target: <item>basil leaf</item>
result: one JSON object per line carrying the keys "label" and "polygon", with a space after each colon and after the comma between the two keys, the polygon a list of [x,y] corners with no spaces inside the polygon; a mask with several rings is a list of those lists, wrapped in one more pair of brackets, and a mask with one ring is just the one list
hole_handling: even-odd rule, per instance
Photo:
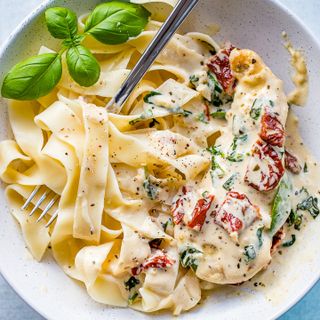
{"label": "basil leaf", "polygon": [[131,37],[136,37],[141,33],[148,22],[150,12],[148,11],[142,6],[130,3],[126,3],[117,1],[114,1],[106,3],[97,6],[88,18],[85,25],[85,33],[90,34],[99,41],[105,44],[120,44],[126,42]]}
{"label": "basil leaf", "polygon": [[193,247],[187,247],[185,250],[180,253],[180,260],[182,267],[186,268],[190,267],[194,272],[196,272],[199,262],[199,258],[201,257],[203,253],[195,248]]}
{"label": "basil leaf", "polygon": [[52,8],[46,9],[45,16],[48,30],[52,36],[58,39],[62,39],[73,38],[77,34],[78,28],[77,18],[76,14],[72,11],[66,8],[60,7],[56,7]]}
{"label": "basil leaf", "polygon": [[57,53],[48,53],[35,56],[27,59],[13,67],[6,76],[3,82],[1,92],[2,96],[6,98],[20,100],[32,100],[47,95],[57,84],[61,78],[62,70],[61,56]]}
{"label": "basil leaf", "polygon": [[270,230],[269,232],[271,236],[274,236],[278,230],[279,230],[289,217],[291,210],[291,205],[292,185],[287,175],[285,175],[282,179],[277,190],[277,192],[273,202],[271,217],[272,218]]}
{"label": "basil leaf", "polygon": [[98,80],[100,76],[100,66],[98,62],[88,49],[80,45],[78,45],[68,49],[67,54],[67,63],[69,72],[74,81],[80,85],[84,87],[88,87],[94,85]]}

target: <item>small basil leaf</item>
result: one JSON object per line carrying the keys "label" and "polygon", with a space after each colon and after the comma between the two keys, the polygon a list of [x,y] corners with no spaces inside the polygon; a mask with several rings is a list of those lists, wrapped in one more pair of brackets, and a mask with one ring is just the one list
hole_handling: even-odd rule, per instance
{"label": "small basil leaf", "polygon": [[100,76],[100,65],[96,59],[88,49],[80,45],[78,45],[68,49],[67,54],[67,63],[69,72],[71,76],[75,82],[82,86],[87,87],[94,85],[98,80]]}
{"label": "small basil leaf", "polygon": [[286,174],[282,179],[277,190],[273,203],[271,215],[272,220],[270,229],[269,234],[273,237],[286,221],[290,215],[291,210],[292,184],[288,176]]}
{"label": "small basil leaf", "polygon": [[6,98],[20,100],[32,100],[47,95],[57,84],[61,78],[62,70],[61,56],[57,53],[46,53],[26,59],[13,67],[6,76],[3,82],[1,92],[2,96]]}
{"label": "small basil leaf", "polygon": [[88,18],[85,25],[85,33],[90,34],[99,41],[106,44],[120,44],[126,42],[131,37],[136,37],[142,32],[148,21],[150,14],[143,6],[130,3],[126,3],[117,1],[111,1],[97,6]]}
{"label": "small basil leaf", "polygon": [[53,7],[55,8],[50,8],[46,10],[45,15],[47,27],[52,36],[58,39],[62,39],[73,38],[76,34],[78,30],[77,17],[75,13],[70,10],[66,8],[58,7]]}

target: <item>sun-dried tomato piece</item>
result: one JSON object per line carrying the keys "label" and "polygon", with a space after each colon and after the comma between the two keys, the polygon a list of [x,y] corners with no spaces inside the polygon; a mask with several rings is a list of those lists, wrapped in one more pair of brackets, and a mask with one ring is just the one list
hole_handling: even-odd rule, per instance
{"label": "sun-dried tomato piece", "polygon": [[260,137],[266,142],[273,146],[283,147],[284,145],[285,139],[285,135],[284,128],[282,124],[276,115],[269,112],[265,112],[261,120],[261,128]]}
{"label": "sun-dried tomato piece", "polygon": [[281,227],[277,233],[273,236],[272,242],[272,246],[270,250],[271,255],[273,255],[277,250],[280,246],[285,238],[286,234],[283,227]]}
{"label": "sun-dried tomato piece", "polygon": [[222,49],[216,54],[210,58],[207,64],[209,70],[213,72],[226,93],[232,95],[234,91],[236,80],[232,73],[230,63],[230,55],[232,51],[235,47],[229,44],[224,48]]}
{"label": "sun-dried tomato piece", "polygon": [[293,155],[287,151],[285,151],[285,168],[294,174],[298,174],[301,172],[302,168],[300,164],[299,163],[298,159]]}
{"label": "sun-dried tomato piece", "polygon": [[281,159],[276,151],[268,144],[260,140],[259,140],[253,145],[252,152],[252,156],[248,166],[246,174],[244,179],[247,184],[255,189],[259,191],[268,191],[272,190],[276,188],[285,172]]}
{"label": "sun-dried tomato piece", "polygon": [[176,225],[180,224],[184,216],[183,199],[184,198],[179,198],[171,209],[171,212],[173,217],[173,221],[175,225]]}
{"label": "sun-dried tomato piece", "polygon": [[161,269],[165,269],[171,266],[175,263],[175,260],[174,260],[169,257],[161,250],[157,250],[139,266],[131,269],[131,271],[132,275],[136,276],[140,274],[141,272],[145,271],[150,268]]}
{"label": "sun-dried tomato piece", "polygon": [[205,198],[199,199],[193,211],[191,220],[188,224],[188,227],[193,228],[197,228],[201,229],[205,221],[206,217],[206,215],[214,199],[214,195],[209,195]]}
{"label": "sun-dried tomato piece", "polygon": [[260,211],[258,207],[252,204],[248,197],[244,194],[242,194],[232,191],[234,192],[228,192],[226,198],[218,210],[215,214],[214,218],[216,223],[226,230],[231,236],[232,233],[237,240],[238,234],[247,227],[249,227],[254,221],[260,217]]}

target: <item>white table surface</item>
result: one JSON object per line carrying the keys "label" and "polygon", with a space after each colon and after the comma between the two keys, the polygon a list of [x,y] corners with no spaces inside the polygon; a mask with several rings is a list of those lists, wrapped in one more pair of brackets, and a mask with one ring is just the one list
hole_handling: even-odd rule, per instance
{"label": "white table surface", "polygon": [[[3,43],[10,33],[24,18],[24,17],[43,1],[41,0],[0,0],[0,10],[1,14],[0,25],[0,44]],[[23,302],[0,276],[0,320],[4,319],[9,320],[33,320],[44,319]],[[277,0],[289,8],[298,15],[320,40],[320,0]],[[288,314],[283,318],[290,319],[299,319],[307,320],[320,319],[320,314],[317,312],[310,316],[310,313],[299,312],[299,309],[295,309],[301,316],[296,317],[296,315]],[[301,304],[301,308],[303,308],[305,304]],[[311,304],[316,307],[316,303]],[[320,300],[318,296],[317,297],[318,302]]]}

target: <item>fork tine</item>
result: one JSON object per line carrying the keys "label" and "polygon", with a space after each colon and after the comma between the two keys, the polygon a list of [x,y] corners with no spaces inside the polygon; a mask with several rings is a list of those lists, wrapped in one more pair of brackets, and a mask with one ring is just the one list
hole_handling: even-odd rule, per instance
{"label": "fork tine", "polygon": [[50,201],[41,214],[37,220],[37,222],[41,221],[48,212],[52,207],[55,203],[59,197],[60,196],[56,194]]}
{"label": "fork tine", "polygon": [[25,210],[28,206],[38,191],[40,190],[41,186],[42,185],[37,185],[39,186],[36,186],[30,195],[25,202],[21,208],[21,210]]}
{"label": "fork tine", "polygon": [[58,216],[59,210],[60,209],[57,209],[54,214],[53,214],[48,222],[45,226],[47,228],[51,225]]}
{"label": "fork tine", "polygon": [[46,190],[39,199],[30,213],[29,216],[32,216],[34,213],[39,207],[46,198],[47,196],[51,191]]}

